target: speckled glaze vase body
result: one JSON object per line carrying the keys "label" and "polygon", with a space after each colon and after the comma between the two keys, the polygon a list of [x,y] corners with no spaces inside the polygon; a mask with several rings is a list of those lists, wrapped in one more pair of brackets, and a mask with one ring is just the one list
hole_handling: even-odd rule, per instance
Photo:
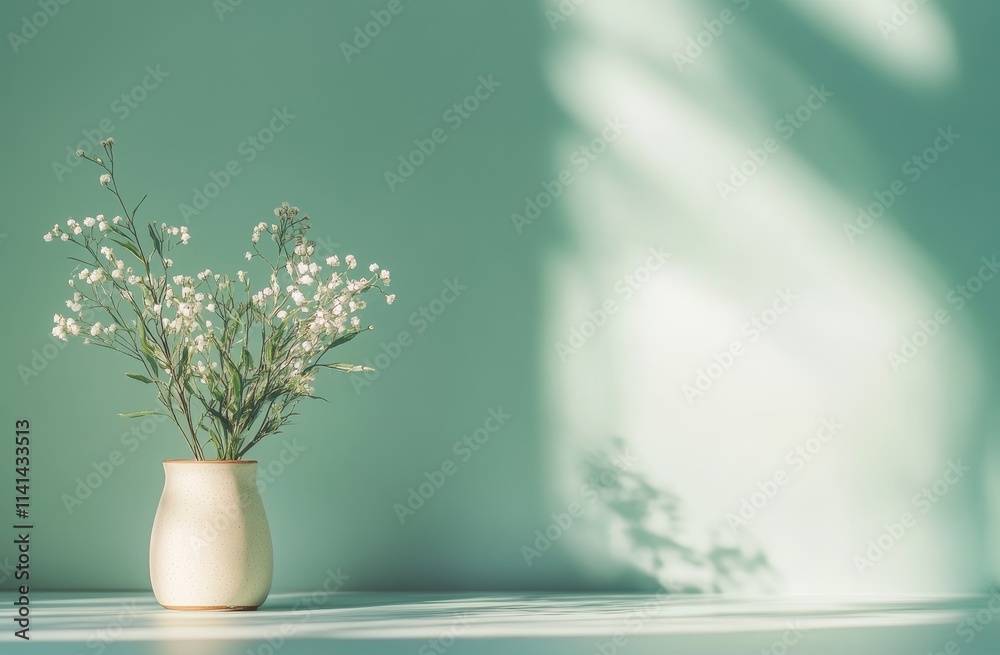
{"label": "speckled glaze vase body", "polygon": [[272,542],[267,520],[256,482],[257,461],[218,461],[168,460],[163,462],[165,482],[153,525],[150,547],[150,577],[155,598],[164,608],[183,610],[254,610],[264,602],[271,588],[273,565]]}

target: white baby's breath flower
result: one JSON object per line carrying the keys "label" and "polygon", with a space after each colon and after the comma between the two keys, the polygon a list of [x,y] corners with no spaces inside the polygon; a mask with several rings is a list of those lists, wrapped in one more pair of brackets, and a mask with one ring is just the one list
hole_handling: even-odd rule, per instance
{"label": "white baby's breath flower", "polygon": [[106,328],[106,332],[111,333],[109,334],[114,334],[118,328],[117,324],[112,323]]}
{"label": "white baby's breath flower", "polygon": [[245,280],[246,272],[241,270],[239,270],[238,272],[237,270],[237,275],[240,282],[244,282]]}
{"label": "white baby's breath flower", "polygon": [[108,185],[111,181],[111,176],[108,174],[102,174],[99,179],[101,185],[108,186]]}
{"label": "white baby's breath flower", "polygon": [[76,155],[79,157],[84,157],[86,153],[85,152],[85,151],[81,149],[77,149],[76,151]]}
{"label": "white baby's breath flower", "polygon": [[386,297],[386,301],[389,305],[393,304],[393,303],[395,299],[395,294],[388,294]]}
{"label": "white baby's breath flower", "polygon": [[53,236],[51,232],[48,232],[43,235],[43,240],[47,242],[49,242],[53,241]]}
{"label": "white baby's breath flower", "polygon": [[95,322],[90,329],[90,335],[96,337],[101,333],[102,327],[101,322]]}
{"label": "white baby's breath flower", "polygon": [[108,227],[108,223],[106,221],[102,220],[98,223],[98,229],[101,231],[106,231]]}
{"label": "white baby's breath flower", "polygon": [[121,216],[116,215],[112,220],[112,221],[114,224],[118,224],[120,223],[122,219]]}
{"label": "white baby's breath flower", "polygon": [[86,217],[83,222],[83,224],[87,227],[93,227],[96,223],[95,219],[92,217]]}
{"label": "white baby's breath flower", "polygon": [[245,258],[248,260],[250,260],[252,259],[253,255],[251,252],[247,251],[245,254]]}
{"label": "white baby's breath flower", "polygon": [[63,241],[68,241],[69,239],[69,235],[65,233],[63,233],[60,235],[60,239]]}
{"label": "white baby's breath flower", "polygon": [[374,272],[378,270],[379,268],[378,264],[373,262],[369,267],[370,272]]}
{"label": "white baby's breath flower", "polygon": [[331,256],[326,259],[326,264],[329,266],[333,266],[335,267],[340,265],[339,256]]}
{"label": "white baby's breath flower", "polygon": [[348,255],[345,257],[345,261],[347,264],[349,269],[353,269],[357,266],[357,262],[356,258],[352,255]]}

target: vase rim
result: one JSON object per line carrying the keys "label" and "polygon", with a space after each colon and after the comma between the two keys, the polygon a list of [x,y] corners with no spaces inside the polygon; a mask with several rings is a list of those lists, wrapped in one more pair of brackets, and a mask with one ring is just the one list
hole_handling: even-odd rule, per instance
{"label": "vase rim", "polygon": [[167,459],[162,461],[164,464],[173,463],[208,464],[257,464],[258,460],[208,460],[186,459]]}

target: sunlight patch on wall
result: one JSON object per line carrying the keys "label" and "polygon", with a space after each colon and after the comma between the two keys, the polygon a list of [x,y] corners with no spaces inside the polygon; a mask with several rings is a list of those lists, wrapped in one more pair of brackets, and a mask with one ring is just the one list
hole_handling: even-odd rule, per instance
{"label": "sunlight patch on wall", "polygon": [[[575,488],[571,454],[615,435],[625,439],[656,483],[677,493],[686,506],[686,538],[704,540],[781,471],[789,481],[736,531],[755,535],[792,591],[954,590],[974,587],[982,573],[967,546],[981,531],[967,503],[957,510],[927,515],[913,531],[905,552],[862,574],[852,558],[911,506],[911,496],[942,473],[972,435],[984,379],[967,317],[955,313],[905,365],[893,366],[887,356],[944,308],[946,285],[930,261],[896,224],[906,219],[889,213],[855,243],[848,238],[842,225],[857,216],[853,201],[823,176],[822,167],[777,135],[779,147],[735,194],[722,199],[718,185],[772,129],[773,117],[748,125],[719,114],[691,89],[674,85],[660,67],[595,34],[599,26],[589,22],[587,38],[572,40],[553,54],[548,73],[555,95],[580,130],[556,145],[555,160],[600,133],[610,115],[619,115],[630,127],[561,198],[569,235],[566,246],[550,259],[545,365],[556,440],[552,447],[563,495]],[[802,129],[855,132],[841,144],[851,158],[877,168],[875,156],[833,103]],[[732,82],[713,97],[757,116],[767,116],[757,90]],[[631,284],[648,265],[651,247],[674,253],[668,265],[647,272],[641,285]],[[577,554],[589,562],[608,548],[590,535]],[[787,454],[814,441],[821,434],[821,450],[805,461]],[[728,50],[704,65],[712,69],[740,57]],[[955,493],[967,499],[977,492],[970,486]],[[785,80],[797,87],[801,72]],[[626,563],[629,553],[611,553]]]}
{"label": "sunlight patch on wall", "polygon": [[918,87],[937,87],[954,79],[958,68],[958,56],[955,38],[941,8],[934,2],[926,0],[839,0],[835,2],[818,2],[814,0],[785,0],[787,4],[842,46],[898,81]]}

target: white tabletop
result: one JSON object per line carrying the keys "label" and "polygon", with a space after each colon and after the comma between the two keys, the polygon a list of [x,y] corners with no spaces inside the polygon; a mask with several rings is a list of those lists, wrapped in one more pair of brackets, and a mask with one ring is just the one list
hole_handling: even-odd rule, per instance
{"label": "white tabletop", "polygon": [[807,655],[922,655],[950,651],[964,655],[1000,653],[1000,596],[877,596],[742,598],[699,596],[524,594],[334,593],[325,598],[301,594],[275,594],[256,612],[179,612],[160,609],[149,592],[106,593],[33,592],[30,600],[31,646],[14,637],[15,594],[4,592],[0,596],[3,631],[0,635],[0,654],[21,652],[100,655],[160,653],[170,655],[291,655],[310,653],[408,653],[417,655],[479,653],[569,653],[610,655],[760,653]]}

